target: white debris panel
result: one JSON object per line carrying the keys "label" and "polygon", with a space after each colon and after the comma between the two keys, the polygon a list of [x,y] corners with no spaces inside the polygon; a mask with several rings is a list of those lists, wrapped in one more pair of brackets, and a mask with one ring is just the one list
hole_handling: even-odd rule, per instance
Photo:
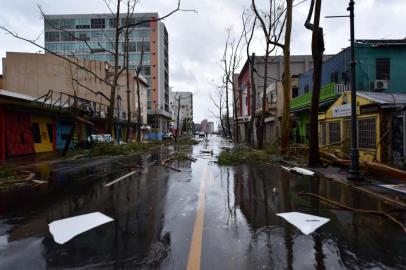
{"label": "white debris panel", "polygon": [[93,212],[95,213],[86,214],[72,217],[55,221],[49,224],[49,228],[50,232],[53,236],[56,243],[60,244],[64,244],[70,240],[74,237],[82,233],[92,229],[105,223],[113,221],[113,219],[99,212]]}
{"label": "white debris panel", "polygon": [[298,212],[288,212],[284,213],[281,213],[275,214],[283,218],[290,223],[299,229],[303,234],[307,235],[315,231],[315,230],[329,221],[329,219],[313,215],[306,214]]}
{"label": "white debris panel", "polygon": [[303,168],[297,167],[291,167],[281,166],[282,168],[283,169],[293,173],[297,173],[297,174],[313,176],[316,173],[314,172]]}

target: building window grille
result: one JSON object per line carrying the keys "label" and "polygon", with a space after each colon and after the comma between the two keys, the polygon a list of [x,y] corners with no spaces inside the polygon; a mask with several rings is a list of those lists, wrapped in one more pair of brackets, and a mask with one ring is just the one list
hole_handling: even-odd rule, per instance
{"label": "building window grille", "polygon": [[339,143],[341,139],[341,128],[340,121],[335,121],[337,122],[330,122],[329,125],[329,142],[330,144]]}
{"label": "building window grille", "polygon": [[365,119],[359,119],[358,122],[358,140],[359,148],[370,149],[376,149],[376,122],[375,118],[367,118]]}
{"label": "building window grille", "polygon": [[319,144],[321,145],[325,145],[327,144],[326,140],[327,135],[327,131],[326,122],[325,124],[324,122],[320,124],[320,131]]}
{"label": "building window grille", "polygon": [[379,80],[389,80],[390,78],[390,62],[389,58],[377,58],[376,61],[376,79]]}

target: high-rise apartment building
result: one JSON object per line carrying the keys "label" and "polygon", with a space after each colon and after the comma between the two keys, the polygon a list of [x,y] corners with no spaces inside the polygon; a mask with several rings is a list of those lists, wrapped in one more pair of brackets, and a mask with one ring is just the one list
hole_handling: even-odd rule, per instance
{"label": "high-rise apartment building", "polygon": [[[142,50],[144,51],[141,72],[150,86],[147,91],[148,124],[152,126],[157,132],[164,132],[168,129],[169,121],[171,117],[169,99],[169,80],[168,33],[165,26],[161,21],[151,21],[159,17],[157,13],[135,13],[129,20],[130,25],[139,22],[141,23],[130,30],[128,47],[129,51],[129,67],[134,70],[139,64]],[[115,18],[110,14],[77,14],[73,15],[47,15],[44,20],[45,48],[62,55],[76,57],[80,59],[106,61],[113,65],[115,56],[111,53],[115,48]],[[123,66],[124,58],[123,53],[125,49],[125,35],[121,33],[119,43],[119,64]],[[127,19],[127,14],[120,14],[120,25],[126,25]],[[120,88],[126,85],[119,85]]]}

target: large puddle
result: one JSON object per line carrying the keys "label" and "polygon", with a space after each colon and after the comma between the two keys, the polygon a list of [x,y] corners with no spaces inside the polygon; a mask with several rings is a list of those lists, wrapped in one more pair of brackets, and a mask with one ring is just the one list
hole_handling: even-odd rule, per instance
{"label": "large puddle", "polygon": [[[401,221],[405,221],[405,214],[394,206],[338,183],[324,178],[292,175],[276,166],[243,165],[234,167],[220,167],[212,163],[213,156],[200,154],[201,149],[213,149],[215,154],[219,152],[219,147],[228,144],[213,136],[208,143],[179,149],[198,158],[197,162],[185,161],[174,162],[173,166],[182,169],[179,173],[160,166],[159,160],[175,149],[166,147],[155,153],[142,156],[118,157],[104,159],[80,160],[36,167],[35,172],[43,179],[49,179],[49,184],[39,190],[16,194],[0,199],[0,269],[89,268],[101,268],[184,269],[187,263],[190,244],[196,213],[196,208],[203,165],[209,163],[209,172],[215,177],[207,183],[206,204],[202,244],[202,269],[327,269],[404,268],[406,264],[406,237],[399,226],[381,216],[356,213],[329,205],[317,198],[300,196],[299,192],[315,193],[341,204],[360,209],[388,210]],[[51,221],[97,211],[112,217],[113,221],[82,234],[62,245],[55,243],[47,227]],[[299,230],[276,215],[276,213],[295,211],[326,217],[331,220],[310,235],[303,235]],[[131,165],[143,165],[144,169],[110,187],[103,185],[129,172]]]}

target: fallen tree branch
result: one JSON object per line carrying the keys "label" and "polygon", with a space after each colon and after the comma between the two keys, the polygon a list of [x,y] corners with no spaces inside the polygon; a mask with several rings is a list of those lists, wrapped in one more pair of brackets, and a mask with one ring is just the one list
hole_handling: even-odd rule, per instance
{"label": "fallen tree branch", "polygon": [[354,212],[368,214],[384,216],[388,218],[395,223],[399,225],[403,230],[405,234],[406,232],[406,228],[403,224],[403,223],[398,220],[394,217],[383,211],[369,210],[353,208],[354,207],[347,206],[338,202],[333,201],[317,194],[304,192],[299,192],[298,195],[303,196],[309,196],[316,197],[322,200],[334,205]]}

